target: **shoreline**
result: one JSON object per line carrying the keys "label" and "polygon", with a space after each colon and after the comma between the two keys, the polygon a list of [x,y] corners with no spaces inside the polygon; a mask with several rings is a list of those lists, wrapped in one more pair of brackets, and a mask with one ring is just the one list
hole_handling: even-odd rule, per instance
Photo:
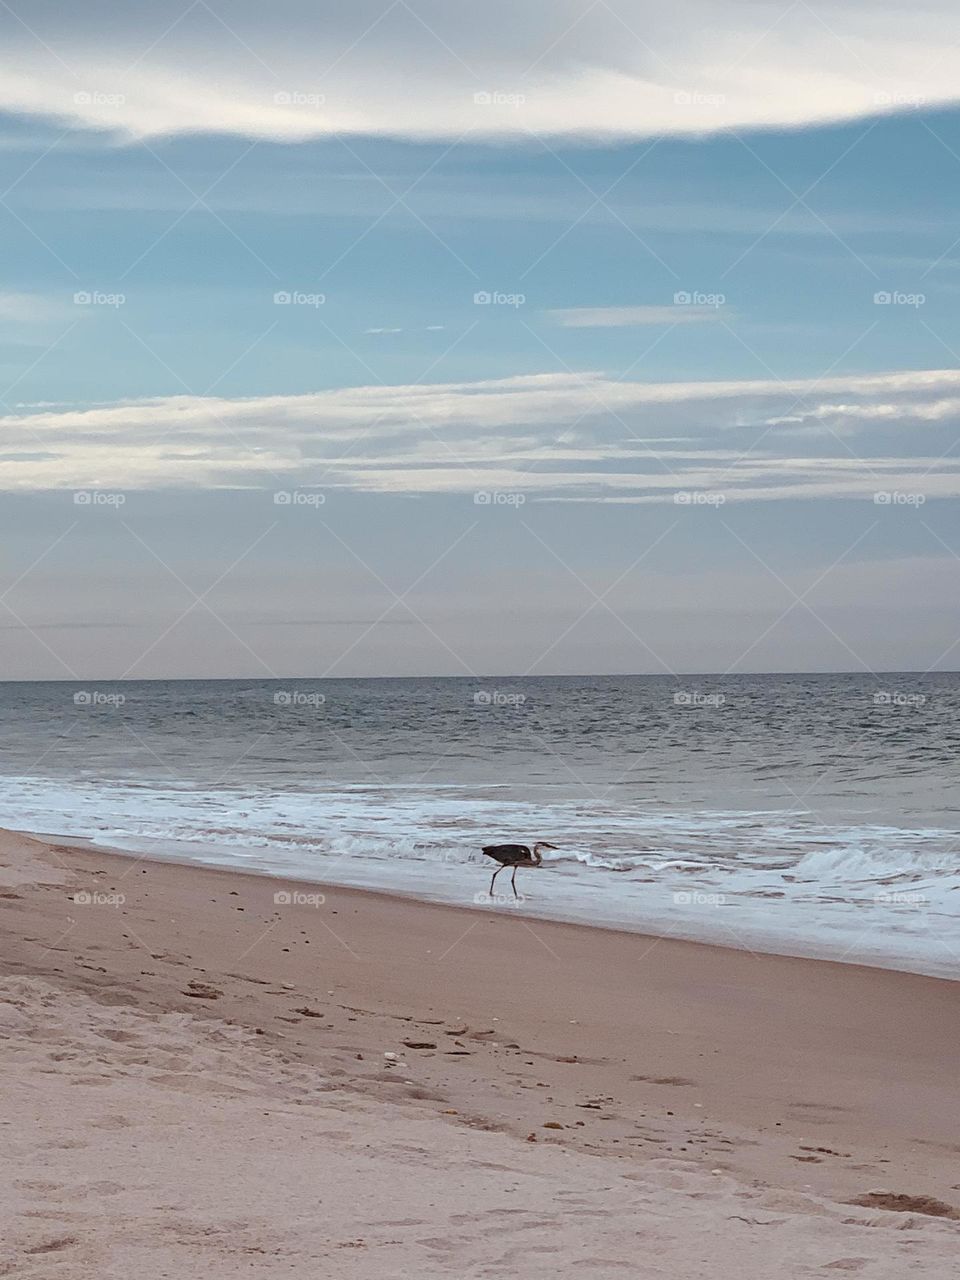
{"label": "shoreline", "polygon": [[[521,896],[521,905],[515,907],[507,892],[498,903],[480,902],[495,864],[477,863],[438,867],[426,861],[400,859],[391,864],[392,883],[382,884],[382,864],[373,859],[347,859],[351,872],[342,879],[326,879],[298,868],[290,872],[269,861],[261,846],[254,846],[248,864],[239,864],[232,847],[146,837],[135,850],[99,843],[96,838],[17,829],[24,837],[113,856],[267,878],[295,885],[326,886],[469,911],[492,911],[536,922],[553,922],[646,938],[668,937],[708,947],[885,970],[960,982],[960,954],[945,944],[931,945],[940,935],[931,923],[924,934],[926,946],[919,951],[877,942],[891,936],[881,921],[865,919],[859,931],[852,930],[853,918],[842,921],[843,932],[810,934],[788,913],[776,929],[757,927],[757,916],[765,903],[769,912],[783,911],[782,903],[763,899],[726,902],[725,895],[676,880],[672,897],[708,904],[689,910],[672,903],[662,884],[649,883],[662,896],[658,902],[652,893],[645,903],[646,917],[634,914],[641,900],[634,895],[615,910],[617,884],[571,878],[583,874],[581,869],[546,863],[543,872],[521,882],[523,891],[532,883],[536,895]],[[330,860],[336,865],[345,861],[342,854]],[[664,932],[657,927],[662,919],[670,926]],[[905,922],[915,913],[903,910]],[[892,934],[898,942],[908,935]]]}
{"label": "shoreline", "polygon": [[437,911],[480,913],[487,916],[518,920],[527,924],[551,924],[637,940],[647,947],[668,941],[711,952],[731,952],[788,960],[801,960],[822,964],[895,973],[949,983],[960,980],[946,976],[923,974],[824,956],[753,950],[748,945],[723,944],[669,932],[657,933],[602,923],[529,914],[518,908],[478,903],[455,902],[426,898],[411,890],[350,884],[250,867],[233,867],[224,863],[201,863],[186,856],[161,856],[150,853],[137,853],[103,845],[81,838],[15,830],[15,835],[42,842],[51,847],[99,855],[128,864],[128,870],[144,862],[202,871],[212,876],[275,882],[296,891],[359,895],[360,901],[381,899],[384,904],[395,902],[415,903]]}
{"label": "shoreline", "polygon": [[[600,1223],[611,1195],[645,1196],[678,1261],[670,1276],[696,1275],[689,1215],[723,1212],[710,1228],[714,1251],[732,1245],[727,1263],[746,1275],[809,1275],[809,1267],[784,1271],[782,1231],[802,1233],[804,1255],[824,1266],[855,1255],[880,1280],[893,1241],[919,1277],[947,1275],[940,1251],[956,1249],[958,1203],[955,1051],[960,1034],[960,1000],[955,982],[891,970],[755,953],[662,937],[540,920],[292,879],[324,901],[275,904],[276,876],[150,859],[10,834],[0,836],[0,976],[32,1018],[27,988],[39,983],[38,1010],[63,1009],[72,1029],[56,1061],[48,1060],[45,1031],[20,1050],[39,1053],[40,1074],[16,1071],[17,1090],[52,1090],[63,1077],[61,1108],[137,1086],[140,1114],[158,1106],[233,1108],[264,1154],[277,1146],[276,1125],[323,1123],[334,1137],[313,1134],[309,1154],[286,1126],[280,1149],[304,1176],[322,1179],[324,1206],[366,1241],[384,1230],[403,1265],[334,1266],[331,1275],[448,1274],[426,1266],[399,1222],[451,1212],[461,1186],[470,1192],[462,1213],[509,1213],[504,1187],[533,1177],[547,1237],[585,1228],[566,1218],[555,1197],[575,1182]],[[405,1206],[392,1215],[337,1196],[334,1169],[370,1158],[378,1153],[370,1178],[386,1178]],[[404,1165],[412,1143],[445,1167],[429,1206]],[[211,1142],[226,1142],[209,1110],[189,1111],[198,1163]],[[781,1253],[765,1256],[755,1228],[736,1224],[772,1217],[789,1223],[774,1233]],[[257,1170],[239,1170],[220,1187],[227,1217]],[[137,1164],[170,1136],[159,1121],[138,1137]],[[548,1258],[518,1253],[515,1268],[531,1276],[556,1273]],[[610,1255],[634,1266],[636,1232]],[[482,1170],[496,1165],[511,1174],[490,1190]],[[44,1168],[50,1154],[24,1148],[34,1171]],[[239,1038],[227,1060],[209,1039]],[[91,1049],[88,1027],[111,1022]],[[463,1251],[450,1256],[450,1275],[463,1270]],[[499,1248],[484,1229],[475,1248]]]}

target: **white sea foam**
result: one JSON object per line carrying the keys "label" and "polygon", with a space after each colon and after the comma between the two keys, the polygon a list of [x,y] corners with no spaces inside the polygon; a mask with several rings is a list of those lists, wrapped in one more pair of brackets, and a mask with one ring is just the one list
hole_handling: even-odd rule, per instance
{"label": "white sea foam", "polygon": [[145,782],[75,782],[19,777],[6,779],[0,799],[0,825],[80,837],[111,846],[300,878],[377,888],[470,905],[493,869],[479,848],[492,840],[550,840],[562,847],[545,855],[545,870],[521,872],[525,913],[761,949],[815,955],[960,977],[960,860],[955,832],[937,828],[907,830],[883,824],[823,824],[812,815],[775,810],[673,812],[645,801],[564,799],[538,803],[508,798],[492,787],[348,786],[316,793],[248,787],[203,789],[191,786],[162,787]]}

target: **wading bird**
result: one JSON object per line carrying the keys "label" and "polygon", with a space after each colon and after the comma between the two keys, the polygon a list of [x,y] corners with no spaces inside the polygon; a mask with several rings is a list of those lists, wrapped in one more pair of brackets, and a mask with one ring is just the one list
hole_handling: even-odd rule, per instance
{"label": "wading bird", "polygon": [[494,885],[496,878],[505,867],[512,866],[513,870],[511,881],[515,897],[519,898],[515,884],[516,870],[520,867],[538,867],[542,865],[541,849],[554,849],[558,847],[544,841],[535,843],[532,853],[528,846],[520,844],[506,844],[486,846],[482,848],[482,853],[500,863],[500,867],[493,874],[488,895],[493,896]]}

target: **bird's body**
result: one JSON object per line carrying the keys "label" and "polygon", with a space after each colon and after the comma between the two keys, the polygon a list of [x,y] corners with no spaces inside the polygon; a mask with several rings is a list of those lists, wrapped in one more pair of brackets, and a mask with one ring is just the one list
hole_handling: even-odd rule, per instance
{"label": "bird's body", "polygon": [[542,865],[541,848],[552,849],[557,847],[543,840],[534,844],[532,851],[526,844],[504,844],[484,846],[482,850],[484,855],[490,857],[502,865],[492,875],[489,893],[493,894],[494,885],[497,875],[507,866],[513,867],[511,882],[515,897],[519,897],[515,883],[516,870],[521,866],[537,867]]}
{"label": "bird's body", "polygon": [[516,865],[538,865],[542,862],[539,852],[534,860],[530,847],[520,844],[503,844],[483,847],[482,852],[486,855],[501,863],[501,866]]}

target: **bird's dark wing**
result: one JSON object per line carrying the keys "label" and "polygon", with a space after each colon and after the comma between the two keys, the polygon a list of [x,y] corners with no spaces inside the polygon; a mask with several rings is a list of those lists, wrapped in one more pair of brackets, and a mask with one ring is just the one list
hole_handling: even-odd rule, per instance
{"label": "bird's dark wing", "polygon": [[527,846],[520,844],[503,844],[499,845],[483,846],[482,853],[506,865],[524,858],[530,858],[530,851]]}

